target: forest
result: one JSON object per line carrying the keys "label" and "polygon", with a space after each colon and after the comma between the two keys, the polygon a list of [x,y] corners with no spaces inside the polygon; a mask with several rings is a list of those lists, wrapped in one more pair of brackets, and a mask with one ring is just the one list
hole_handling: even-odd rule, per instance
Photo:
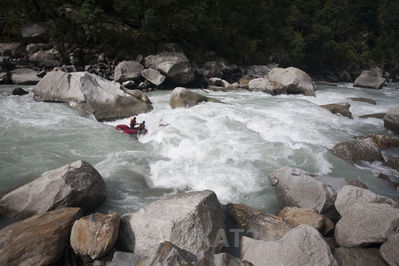
{"label": "forest", "polygon": [[95,48],[102,51],[109,57],[122,58],[141,53],[149,53],[157,49],[159,43],[175,43],[195,62],[201,63],[204,54],[212,50],[219,56],[241,65],[255,64],[276,63],[282,66],[296,66],[312,73],[328,70],[337,71],[354,67],[363,68],[377,66],[394,73],[399,73],[399,0],[249,0],[245,1],[231,0],[205,0],[199,1],[179,0],[13,0],[3,2],[0,12],[0,41],[20,41],[20,25],[31,22],[46,22],[50,29],[50,35],[52,42],[62,49],[64,42],[73,47]]}

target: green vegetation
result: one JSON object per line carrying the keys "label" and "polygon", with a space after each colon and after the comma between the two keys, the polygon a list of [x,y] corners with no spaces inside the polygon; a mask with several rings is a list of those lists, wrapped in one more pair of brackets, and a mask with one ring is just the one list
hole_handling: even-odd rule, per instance
{"label": "green vegetation", "polygon": [[354,65],[362,68],[377,65],[389,71],[399,72],[399,1],[395,0],[251,0],[244,1],[232,0],[206,0],[200,1],[180,0],[15,0],[3,2],[0,14],[0,41],[19,40],[19,25],[29,21],[37,22],[45,20],[51,27],[50,34],[54,42],[60,44],[68,42],[73,46],[97,48],[111,56],[118,57],[154,51],[159,43],[176,42],[191,58],[200,63],[206,51],[214,51],[219,55],[239,64],[250,64],[274,62],[284,66],[293,65],[312,72],[323,70],[342,70]]}

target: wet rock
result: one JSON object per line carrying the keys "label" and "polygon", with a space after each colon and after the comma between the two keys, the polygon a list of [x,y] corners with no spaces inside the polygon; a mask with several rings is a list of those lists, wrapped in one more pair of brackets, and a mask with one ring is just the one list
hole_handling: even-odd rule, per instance
{"label": "wet rock", "polygon": [[241,241],[241,259],[249,262],[255,265],[338,265],[334,258],[328,245],[317,230],[307,225],[300,225],[289,232],[281,239],[277,241],[269,241],[255,240],[244,236]]}
{"label": "wet rock", "polygon": [[130,80],[134,80],[134,81],[138,80],[141,76],[142,71],[144,70],[144,66],[138,62],[136,61],[122,61],[115,67],[114,74],[114,80],[115,80],[119,82],[124,82]]}
{"label": "wet rock", "polygon": [[269,180],[274,189],[278,201],[282,207],[289,206],[304,208],[309,208],[317,210],[320,213],[327,213],[332,209],[337,195],[337,191],[345,185],[346,183],[345,179],[322,176],[316,176],[300,169],[287,167],[276,170],[269,174]]}
{"label": "wet rock", "polygon": [[151,84],[146,80],[144,81],[139,83],[138,88],[137,86],[138,90],[140,90],[144,91],[148,89]]}
{"label": "wet rock", "polygon": [[141,74],[145,79],[154,85],[157,86],[161,85],[165,80],[165,76],[163,75],[158,71],[154,69],[146,69],[142,71]]}
{"label": "wet rock", "polygon": [[283,237],[290,230],[296,226],[294,226],[285,222],[279,217],[259,211],[248,206],[240,204],[231,204],[231,203],[226,206],[228,212],[236,224],[241,228],[245,230],[245,235],[252,238],[260,240],[277,240]]}
{"label": "wet rock", "polygon": [[378,68],[372,68],[374,69],[366,70],[362,71],[361,75],[356,79],[353,85],[356,87],[360,87],[377,89],[381,89],[385,84],[386,79],[382,77],[382,73],[380,69]]}
{"label": "wet rock", "polygon": [[45,76],[34,88],[34,96],[37,100],[61,102],[66,102],[72,107],[79,109],[87,114],[93,114],[97,120],[113,120],[128,117],[152,110],[152,104],[149,102],[145,102],[135,97],[124,92],[122,86],[116,82],[107,80],[96,75],[85,72],[66,73],[61,71],[52,71]]}
{"label": "wet rock", "polygon": [[285,69],[281,68],[275,68],[271,70],[268,74],[268,78],[271,82],[275,82],[283,85],[284,91],[288,94],[303,94],[307,96],[314,96],[314,88],[315,88],[309,75],[303,71],[296,68],[290,67]]}
{"label": "wet rock", "polygon": [[0,201],[0,214],[18,218],[26,218],[38,214],[42,214],[49,211],[65,207],[80,207],[85,211],[89,211],[94,209],[105,200],[106,196],[105,184],[100,174],[88,163],[80,160],[47,172],[40,177],[27,184],[20,187],[3,196]]}
{"label": "wet rock", "polygon": [[34,63],[40,66],[46,67],[47,68],[51,68],[59,66],[63,65],[62,64],[62,62],[59,51],[55,49],[51,49],[49,50],[40,50],[29,57],[29,62]]}
{"label": "wet rock", "polygon": [[209,97],[204,96],[195,92],[182,87],[178,87],[173,90],[173,91],[171,95],[170,102],[170,104],[172,108],[173,109],[181,107],[190,107],[198,104],[204,102],[208,102],[221,103],[220,101]]}
{"label": "wet rock", "polygon": [[399,158],[390,157],[386,163],[384,163],[384,165],[396,170],[399,171]]}
{"label": "wet rock", "polygon": [[377,144],[380,149],[383,149],[395,147],[399,147],[399,138],[393,137],[394,136],[380,135],[374,134],[370,134],[366,136],[356,137],[356,139],[362,139],[371,138]]}
{"label": "wet rock", "polygon": [[13,84],[24,85],[34,85],[38,83],[41,79],[41,78],[37,76],[38,72],[34,71],[35,70],[24,68],[20,68],[22,69],[16,69],[12,71],[11,72],[11,79]]}
{"label": "wet rock", "polygon": [[140,255],[148,255],[148,250],[155,247],[160,243],[164,241],[168,241],[177,246],[197,256],[202,253],[210,251],[216,254],[224,244],[220,242],[220,235],[225,234],[224,219],[223,211],[215,193],[211,191],[201,191],[199,192],[181,193],[152,203],[134,213],[124,215],[121,219],[119,238],[118,242],[122,250],[128,251]]}
{"label": "wet rock", "polygon": [[22,43],[18,43],[14,42],[15,43],[0,43],[0,55],[4,57],[8,56],[17,57],[21,57],[26,55],[26,50]]}
{"label": "wet rock", "polygon": [[320,232],[324,235],[334,229],[334,224],[330,221],[327,220],[328,218],[318,213],[316,210],[307,208],[287,207],[277,213],[277,216],[282,218],[284,222],[285,222],[295,227],[299,225],[304,224],[311,226]]}
{"label": "wet rock", "polygon": [[48,37],[47,34],[48,29],[46,25],[42,23],[33,23],[31,24],[26,24],[21,27],[21,34],[23,38],[27,41],[34,42],[46,41]]}
{"label": "wet rock", "polygon": [[159,71],[166,76],[167,81],[177,85],[187,85],[194,82],[195,76],[193,70],[189,61],[186,56],[182,53],[174,52],[164,52],[162,53],[145,57],[145,61],[144,64],[146,68],[151,68],[155,69]]}
{"label": "wet rock", "polygon": [[367,185],[360,181],[356,179],[350,178],[351,179],[346,179],[348,185],[349,185],[362,188],[364,189],[368,189]]}
{"label": "wet rock", "polygon": [[399,248],[398,250],[399,244],[399,233],[398,231],[388,236],[388,240],[381,246],[380,251],[381,254],[383,258],[390,266],[399,265]]}
{"label": "wet rock", "polygon": [[368,162],[379,161],[384,162],[384,159],[381,153],[379,146],[374,142],[372,138],[366,138],[361,140],[349,141],[340,143],[334,146],[331,151],[334,155],[342,159],[351,163],[357,163],[361,161],[370,161]]}
{"label": "wet rock", "polygon": [[30,93],[21,88],[16,88],[12,91],[12,95],[17,95],[19,96],[28,94]]}
{"label": "wet rock", "polygon": [[359,118],[364,118],[362,119],[371,118],[383,119],[385,117],[386,113],[375,113],[373,114],[368,114],[359,116]]}
{"label": "wet rock", "polygon": [[115,213],[107,215],[95,213],[77,220],[73,225],[70,238],[70,243],[75,253],[79,255],[86,260],[88,258],[92,260],[103,257],[113,248],[118,236],[120,220],[119,214]]}
{"label": "wet rock", "polygon": [[68,246],[70,232],[74,221],[80,218],[82,214],[80,208],[62,208],[26,219],[20,222],[14,223],[0,230],[0,265],[47,265],[51,264],[56,265],[58,261],[62,258]]}
{"label": "wet rock", "polygon": [[397,107],[388,111],[384,118],[384,126],[385,128],[393,131],[394,133],[399,134],[399,107]]}
{"label": "wet rock", "polygon": [[350,211],[344,212],[343,216],[336,225],[334,234],[337,242],[341,247],[362,247],[382,243],[386,241],[388,235],[392,233],[399,225],[399,209],[394,208],[390,205],[382,203],[369,203],[365,204],[356,204],[350,207]]}
{"label": "wet rock", "polygon": [[335,202],[335,206],[337,210],[342,216],[346,213],[351,211],[352,206],[356,204],[380,203],[388,204],[395,208],[399,208],[399,203],[394,200],[387,197],[376,194],[370,190],[348,185],[343,187],[339,192],[337,198]]}
{"label": "wet rock", "polygon": [[340,114],[343,116],[350,118],[352,118],[352,114],[349,109],[350,108],[350,104],[348,103],[338,103],[334,104],[320,105],[320,107],[328,110],[332,113],[335,114]]}
{"label": "wet rock", "polygon": [[350,100],[355,101],[367,103],[374,105],[376,105],[376,101],[372,99],[359,97],[355,97],[353,98],[349,98]]}
{"label": "wet rock", "polygon": [[334,256],[337,261],[339,265],[346,266],[361,266],[366,265],[385,266],[386,264],[380,254],[378,249],[374,248],[341,248],[343,247],[334,249]]}

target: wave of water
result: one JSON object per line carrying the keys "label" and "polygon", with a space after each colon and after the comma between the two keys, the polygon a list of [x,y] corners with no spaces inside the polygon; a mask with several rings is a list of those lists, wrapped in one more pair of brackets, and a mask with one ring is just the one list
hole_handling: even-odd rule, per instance
{"label": "wave of water", "polygon": [[[384,182],[376,178],[379,172],[388,172],[386,168],[375,163],[352,166],[331,155],[327,149],[354,136],[375,133],[392,134],[384,129],[382,120],[373,118],[359,119],[360,115],[387,111],[390,107],[396,107],[399,91],[392,86],[379,90],[354,88],[345,83],[337,87],[321,86],[313,98],[299,95],[283,95],[274,97],[266,94],[245,91],[227,92],[197,91],[220,100],[226,104],[206,103],[190,108],[171,109],[169,105],[170,91],[158,91],[147,94],[155,106],[153,112],[138,115],[138,121],[145,120],[149,133],[138,140],[113,129],[116,124],[128,124],[128,119],[111,122],[100,123],[91,118],[81,117],[77,112],[62,104],[33,102],[31,94],[20,97],[5,95],[12,87],[1,87],[0,110],[0,194],[38,176],[44,172],[78,159],[83,159],[93,164],[107,182],[108,198],[101,211],[117,210],[123,212],[134,211],[154,200],[181,191],[212,189],[223,203],[232,202],[243,203],[272,212],[278,208],[273,191],[266,176],[272,171],[285,166],[296,167],[313,172],[360,179],[375,191],[397,198],[397,193]],[[354,120],[332,114],[317,105],[349,101]],[[377,101],[377,105],[350,101],[348,97],[368,97]],[[164,127],[156,126],[161,119],[170,126]],[[390,170],[389,174],[395,178],[399,174]],[[398,156],[397,151],[391,151],[391,155]]]}

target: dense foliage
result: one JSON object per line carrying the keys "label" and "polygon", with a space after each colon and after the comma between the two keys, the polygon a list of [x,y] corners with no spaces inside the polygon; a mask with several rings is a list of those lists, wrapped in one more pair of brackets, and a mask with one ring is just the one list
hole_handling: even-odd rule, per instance
{"label": "dense foliage", "polygon": [[68,42],[81,47],[96,47],[112,56],[120,56],[154,51],[159,43],[173,42],[179,44],[189,56],[200,63],[206,51],[214,51],[219,55],[239,64],[274,62],[284,66],[291,65],[303,68],[309,71],[345,69],[353,65],[364,67],[377,65],[391,71],[399,72],[399,1],[395,0],[239,0],[205,0],[199,1],[181,0],[29,0],[13,0],[3,3],[0,13],[0,35],[3,41],[20,39],[19,28],[21,24],[30,21],[47,21],[51,27],[51,35],[54,42],[61,44]]}

